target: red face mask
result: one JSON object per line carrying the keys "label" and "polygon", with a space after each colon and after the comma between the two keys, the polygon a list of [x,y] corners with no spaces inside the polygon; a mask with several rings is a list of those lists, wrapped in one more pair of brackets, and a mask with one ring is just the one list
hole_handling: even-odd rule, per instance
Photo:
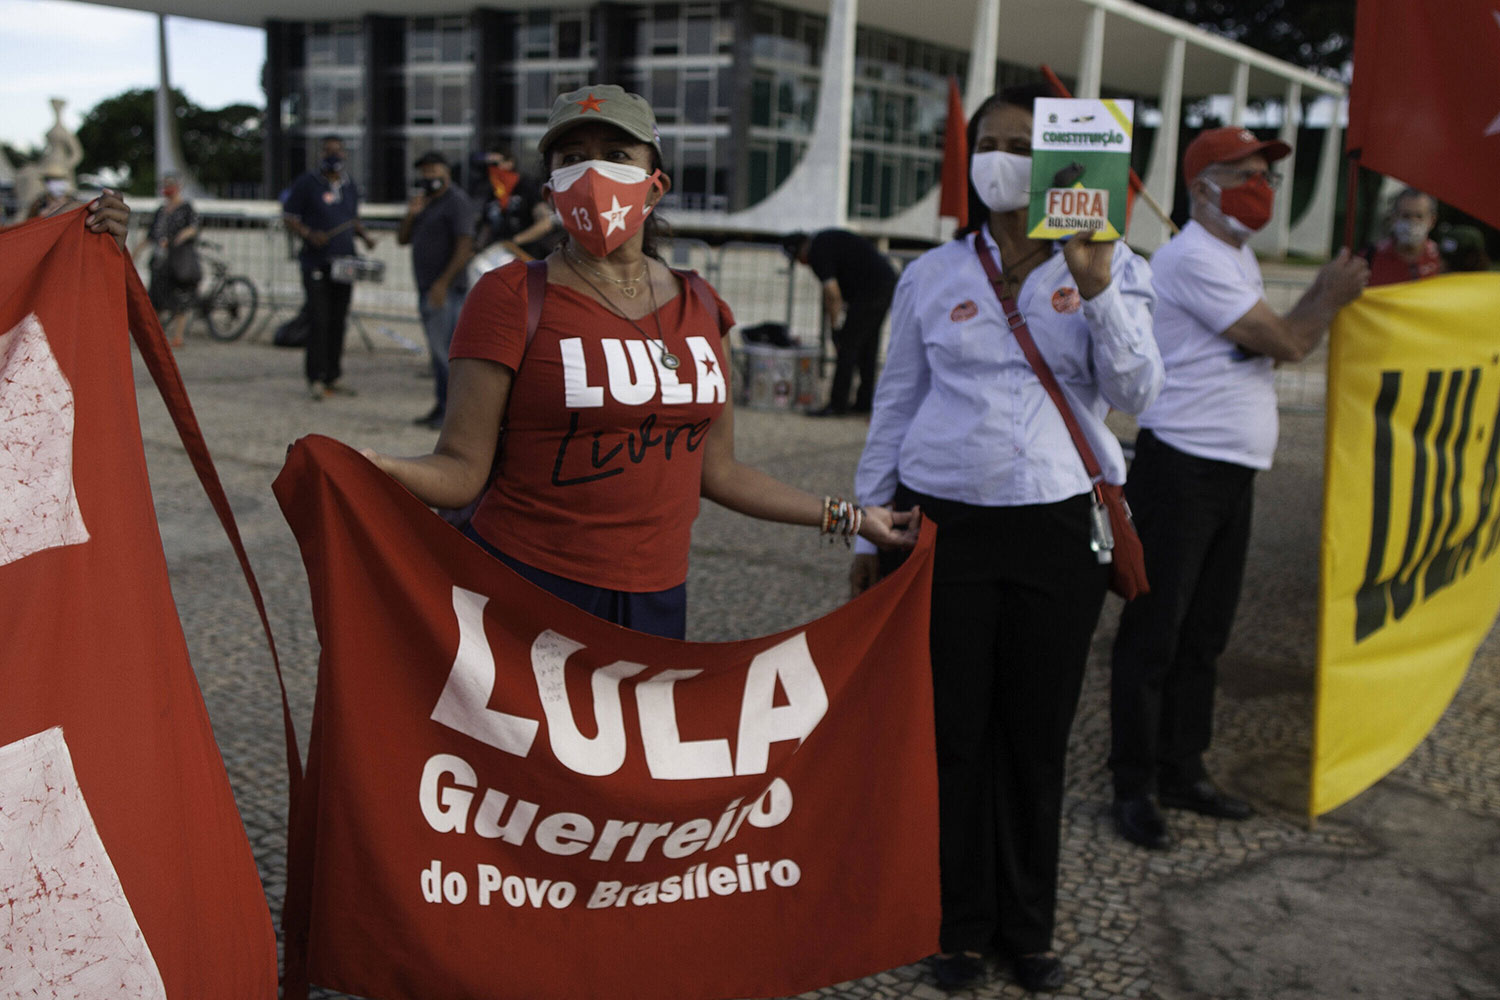
{"label": "red face mask", "polygon": [[665,180],[659,170],[649,174],[635,166],[596,160],[573,164],[554,171],[548,183],[552,203],[569,235],[583,250],[596,257],[604,257],[630,239],[641,227],[653,207],[646,202],[652,189],[666,190]]}
{"label": "red face mask", "polygon": [[1220,209],[1226,215],[1236,219],[1252,231],[1257,231],[1264,227],[1271,219],[1275,192],[1264,177],[1257,174],[1238,186],[1220,190]]}
{"label": "red face mask", "polygon": [[163,195],[167,198],[174,198],[177,194],[180,188],[176,185],[167,184],[163,186],[162,191]]}

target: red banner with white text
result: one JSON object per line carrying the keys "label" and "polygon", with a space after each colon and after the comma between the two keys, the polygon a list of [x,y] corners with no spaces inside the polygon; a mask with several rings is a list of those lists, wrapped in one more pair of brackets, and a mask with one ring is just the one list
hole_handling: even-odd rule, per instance
{"label": "red banner with white text", "polygon": [[134,331],[144,358],[179,390],[171,405],[185,407],[185,393],[134,267],[109,237],[87,233],[81,210],[0,232],[0,564],[0,948],[0,996],[77,1000],[197,1000],[204,997],[274,1000],[277,990],[276,945],[269,911],[194,674],[171,592],[144,459],[128,333]]}
{"label": "red banner with white text", "polygon": [[936,950],[939,915],[936,797],[928,643],[932,527],[899,573],[825,617],[778,635],[723,644],[679,642],[636,633],[593,618],[527,583],[440,520],[351,448],[314,436],[296,444],[274,489],[303,551],[323,650],[307,775],[292,821],[286,918],[288,998],[304,995],[307,981],[382,1000],[477,996],[535,999],[592,996],[645,1000],[787,995],[904,964]]}

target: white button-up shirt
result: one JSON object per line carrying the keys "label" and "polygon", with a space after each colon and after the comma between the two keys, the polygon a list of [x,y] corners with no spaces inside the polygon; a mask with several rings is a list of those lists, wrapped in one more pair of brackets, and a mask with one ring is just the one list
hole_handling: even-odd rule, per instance
{"label": "white button-up shirt", "polygon": [[[856,492],[862,504],[890,502],[898,480],[927,495],[983,506],[1014,506],[1057,502],[1093,488],[1059,411],[1030,367],[976,255],[972,233],[926,253],[904,270],[894,296],[886,362],[875,392],[871,425],[856,476]],[[1103,421],[1111,406],[1135,415],[1151,403],[1163,385],[1163,366],[1152,331],[1153,294],[1149,264],[1120,241],[1115,245],[1109,286],[1090,301],[1081,301],[1060,247],[1026,277],[1017,300],[1037,347],[1052,369],[1109,482],[1123,483],[1126,469],[1119,443]],[[986,229],[986,241],[998,260],[995,241]]]}

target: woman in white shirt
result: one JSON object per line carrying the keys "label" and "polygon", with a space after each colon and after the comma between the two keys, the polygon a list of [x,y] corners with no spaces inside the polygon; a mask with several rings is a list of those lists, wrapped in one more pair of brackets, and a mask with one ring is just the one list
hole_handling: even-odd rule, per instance
{"label": "woman in white shirt", "polygon": [[[1045,91],[1013,87],[986,100],[970,122],[969,229],[906,267],[894,296],[890,342],[856,482],[860,503],[918,507],[938,525],[931,628],[939,781],[943,921],[934,972],[948,989],[968,987],[983,977],[983,954],[998,953],[1027,989],[1056,989],[1065,977],[1052,943],[1065,752],[1092,635],[1110,573],[1091,547],[1091,482],[1060,414],[1026,360],[975,250],[995,253],[1005,293],[1013,297],[1111,483],[1124,482],[1124,455],[1103,419],[1111,406],[1134,414],[1149,404],[1161,387],[1164,370],[1152,335],[1150,266],[1121,242],[1043,241],[1026,237],[1033,101]],[[856,594],[874,582],[882,570],[872,550],[858,554],[850,577]]]}

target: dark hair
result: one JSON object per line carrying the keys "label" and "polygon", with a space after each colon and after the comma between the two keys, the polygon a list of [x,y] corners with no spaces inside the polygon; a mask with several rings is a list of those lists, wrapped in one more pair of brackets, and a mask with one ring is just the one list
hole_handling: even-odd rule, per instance
{"label": "dark hair", "polygon": [[[968,121],[966,133],[970,161],[974,154],[980,122],[987,114],[1002,106],[1015,106],[1032,114],[1036,99],[1056,96],[1047,85],[1040,83],[1010,85],[987,98],[976,110]],[[980,197],[971,180],[967,180],[968,223],[954,234],[956,238],[978,230],[989,217],[990,210]],[[966,165],[966,179],[969,172]]]}
{"label": "dark hair", "polygon": [[320,138],[319,142],[320,146],[325,145],[330,142],[336,142],[343,146],[344,141],[340,135],[336,134],[326,134]]}
{"label": "dark hair", "polygon": [[1409,199],[1416,198],[1425,199],[1431,209],[1434,216],[1438,209],[1438,203],[1436,198],[1424,191],[1415,187],[1409,186],[1402,189],[1392,200],[1390,204],[1390,210],[1393,214],[1401,204]]}

